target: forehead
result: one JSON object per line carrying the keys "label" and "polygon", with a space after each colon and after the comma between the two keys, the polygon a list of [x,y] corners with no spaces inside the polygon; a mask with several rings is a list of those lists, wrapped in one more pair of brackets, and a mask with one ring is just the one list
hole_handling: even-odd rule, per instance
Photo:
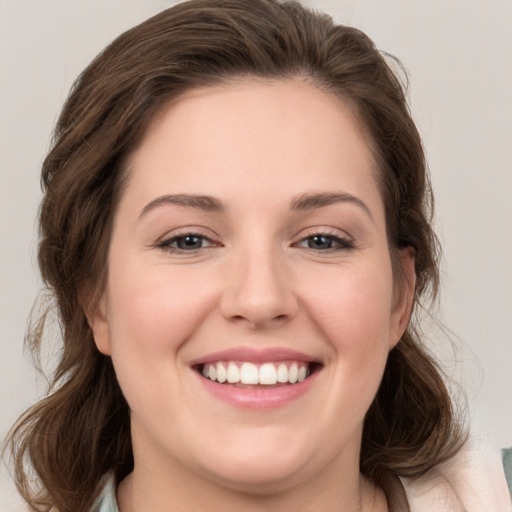
{"label": "forehead", "polygon": [[357,118],[349,107],[337,97],[303,81],[294,80],[268,81],[250,79],[189,91],[160,110],[131,159],[128,176],[128,189],[142,200],[148,200],[157,193],[184,193],[213,195],[228,199],[234,195],[252,200],[258,194],[264,196],[295,195],[314,190],[330,190],[338,188],[355,195],[367,194],[370,188],[375,197],[376,187],[376,164]]}

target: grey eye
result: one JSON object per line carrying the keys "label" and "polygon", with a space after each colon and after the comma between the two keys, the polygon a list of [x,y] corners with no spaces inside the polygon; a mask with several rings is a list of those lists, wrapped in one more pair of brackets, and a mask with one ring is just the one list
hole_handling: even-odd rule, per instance
{"label": "grey eye", "polygon": [[185,233],[180,235],[174,236],[159,243],[157,247],[172,252],[194,252],[208,247],[212,247],[218,245],[207,237],[201,234],[191,233]]}
{"label": "grey eye", "polygon": [[331,249],[335,242],[334,238],[323,235],[315,235],[308,238],[307,241],[308,248],[319,250],[326,249]]}
{"label": "grey eye", "polygon": [[333,235],[319,233],[303,238],[297,245],[301,247],[321,252],[351,250],[355,248],[352,242],[344,238]]}
{"label": "grey eye", "polygon": [[186,235],[188,236],[177,237],[174,242],[175,242],[177,248],[183,250],[195,250],[199,249],[203,247],[204,237],[195,235]]}

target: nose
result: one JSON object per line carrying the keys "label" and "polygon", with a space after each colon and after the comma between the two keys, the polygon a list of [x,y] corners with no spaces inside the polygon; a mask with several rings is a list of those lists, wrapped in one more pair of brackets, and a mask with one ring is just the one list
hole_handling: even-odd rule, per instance
{"label": "nose", "polygon": [[247,325],[250,329],[259,330],[273,329],[287,323],[296,315],[298,307],[298,301],[293,289],[290,273],[282,256],[273,251],[261,248],[256,251],[247,250],[237,255],[230,265],[227,285],[221,300],[221,308],[223,316],[229,321]]}

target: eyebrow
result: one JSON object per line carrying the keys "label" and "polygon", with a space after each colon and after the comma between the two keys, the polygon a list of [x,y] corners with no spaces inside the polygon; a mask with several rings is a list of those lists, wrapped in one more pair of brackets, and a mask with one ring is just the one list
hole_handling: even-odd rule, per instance
{"label": "eyebrow", "polygon": [[350,194],[342,192],[337,193],[329,192],[322,192],[320,193],[309,193],[301,195],[292,201],[291,205],[291,209],[295,211],[301,211],[315,209],[324,207],[339,203],[351,203],[359,207],[369,216],[372,221],[374,220],[371,212],[368,206],[360,199]]}
{"label": "eyebrow", "polygon": [[175,194],[173,195],[163,195],[153,200],[144,207],[139,217],[139,221],[143,217],[150,211],[161,206],[170,204],[177,205],[200,210],[207,212],[224,212],[224,207],[220,201],[210,196],[202,195],[180,194]]}

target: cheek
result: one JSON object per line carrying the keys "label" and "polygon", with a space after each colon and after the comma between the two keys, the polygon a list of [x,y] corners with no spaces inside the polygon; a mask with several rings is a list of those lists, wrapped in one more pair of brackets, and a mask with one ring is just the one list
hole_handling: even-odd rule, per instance
{"label": "cheek", "polygon": [[179,363],[181,348],[193,336],[196,329],[211,309],[213,295],[211,286],[191,269],[181,268],[173,272],[166,265],[145,266],[139,272],[135,265],[112,268],[109,279],[107,315],[112,358],[119,383],[134,415],[141,421],[145,418],[156,418],[167,425],[168,421],[162,401],[163,396],[168,403],[180,403],[180,383],[183,379],[182,367]]}
{"label": "cheek", "polygon": [[[313,281],[309,287],[310,291],[307,305],[309,316],[314,322],[315,328],[329,348],[330,359],[325,368],[330,391],[325,395],[322,412],[317,415],[333,425],[332,436],[341,442],[362,427],[365,416],[376,394],[382,378],[388,354],[392,297],[392,282],[391,271],[377,262],[375,265],[351,266],[329,271],[331,276],[324,275],[322,281],[316,280],[317,286],[313,287]],[[318,282],[323,282],[324,286],[318,288]]]}
{"label": "cheek", "polygon": [[179,347],[192,333],[208,310],[211,302],[211,289],[196,272],[188,270],[180,270],[172,272],[162,265],[152,268],[145,268],[139,272],[132,270],[128,277],[121,275],[122,269],[114,271],[111,281],[116,287],[109,287],[109,308],[108,312],[112,346],[114,351],[116,345],[130,346],[144,355],[150,356],[154,353],[175,352]]}
{"label": "cheek", "polygon": [[375,351],[387,353],[387,348],[390,334],[392,301],[392,279],[391,272],[376,265],[375,270],[352,268],[341,269],[338,274],[322,280],[325,286],[313,288],[316,292],[309,294],[308,306],[311,316],[326,338],[334,347],[339,358],[343,358],[345,353],[366,360],[366,356]]}
{"label": "cheek", "polygon": [[390,268],[385,267],[377,261],[374,265],[354,266],[343,268],[337,275],[322,281],[326,284],[321,290],[316,287],[316,293],[311,295],[308,304],[310,315],[321,335],[331,348],[332,365],[328,365],[333,384],[332,409],[337,411],[346,407],[354,413],[354,418],[362,418],[371,404],[380,383],[388,356],[391,327],[392,287],[392,274]]}
{"label": "cheek", "polygon": [[[163,395],[172,403],[179,403],[179,392],[183,369],[179,363],[182,352],[181,348],[190,339],[210,309],[212,301],[211,286],[199,284],[199,276],[194,276],[194,272],[183,269],[172,273],[168,268],[146,266],[141,273],[132,268],[130,273],[125,273],[122,268],[115,269],[110,282],[116,285],[109,288],[109,302],[108,317],[112,359],[121,388],[134,414],[145,417],[163,414],[165,410],[161,402]],[[155,394],[155,389],[163,391]]]}

